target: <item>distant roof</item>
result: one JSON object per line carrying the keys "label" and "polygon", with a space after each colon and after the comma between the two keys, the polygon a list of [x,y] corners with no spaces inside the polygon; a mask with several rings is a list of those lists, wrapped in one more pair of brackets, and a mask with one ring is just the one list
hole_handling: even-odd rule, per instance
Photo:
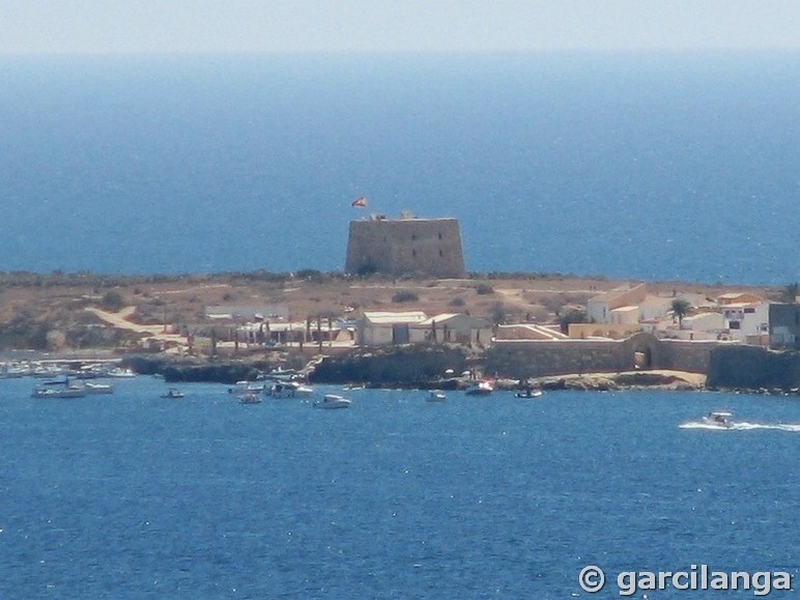
{"label": "distant roof", "polygon": [[734,300],[738,298],[746,297],[755,298],[761,298],[759,295],[751,292],[730,292],[719,295],[717,298],[719,300]]}
{"label": "distant roof", "polygon": [[488,326],[490,322],[486,319],[481,317],[476,317],[463,313],[444,313],[432,316],[419,323],[419,325],[432,326],[434,323],[439,324],[446,324],[447,322],[457,318],[468,319],[473,325],[475,324]]}
{"label": "distant roof", "polygon": [[610,312],[629,312],[638,311],[639,307],[635,305],[626,305],[628,306],[624,306],[612,309],[611,310]]}
{"label": "distant roof", "polygon": [[609,302],[634,290],[644,287],[646,288],[646,284],[641,283],[631,286],[629,285],[602,292],[589,299],[590,302]]}
{"label": "distant roof", "polygon": [[207,318],[228,318],[251,319],[255,318],[271,320],[279,319],[286,320],[290,316],[287,305],[275,305],[255,305],[245,306],[223,305],[207,306],[205,310],[205,314]]}
{"label": "distant roof", "polygon": [[365,319],[373,323],[378,324],[382,323],[386,324],[397,323],[416,323],[421,322],[427,319],[427,315],[421,311],[392,312],[372,311],[365,311],[363,315]]}

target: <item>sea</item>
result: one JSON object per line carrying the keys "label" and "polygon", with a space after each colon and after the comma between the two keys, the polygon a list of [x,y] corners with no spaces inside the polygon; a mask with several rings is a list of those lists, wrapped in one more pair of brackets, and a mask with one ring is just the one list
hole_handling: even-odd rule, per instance
{"label": "sea", "polygon": [[[326,392],[344,394],[353,401],[346,410],[315,410],[311,399],[265,400],[260,404],[242,405],[224,384],[183,384],[184,399],[162,399],[167,383],[142,375],[115,381],[115,394],[64,400],[31,398],[34,378],[0,380],[0,573],[0,597],[7,599],[143,598],[198,599],[423,599],[706,598],[795,598],[800,574],[796,523],[800,502],[800,406],[796,398],[725,393],[652,391],[599,392],[549,391],[537,399],[520,399],[506,391],[479,398],[451,390],[444,402],[428,402],[422,390],[343,390],[339,387],[315,386],[316,399]],[[728,429],[703,426],[699,420],[707,411],[730,409],[740,424]],[[592,566],[603,570],[606,585],[598,592],[586,592],[578,578]],[[711,587],[711,574],[741,574],[728,592]],[[687,573],[662,585],[645,574]]]}
{"label": "sea", "polygon": [[[800,279],[797,209],[800,191],[800,52],[708,52],[468,54],[350,54],[0,57],[0,271],[89,272],[109,274],[171,274],[255,271],[343,271],[349,222],[375,213],[397,218],[404,210],[421,217],[457,217],[460,222],[467,270],[478,273],[511,272],[557,273],[643,280],[783,286]],[[350,207],[362,195],[369,201],[365,209]]]}
{"label": "sea", "polygon": [[[800,53],[711,53],[583,54],[1,57],[0,75],[0,271],[79,272],[132,275],[343,269],[349,221],[373,214],[458,218],[469,272],[535,272],[724,284],[783,285],[800,280],[797,210],[800,186]],[[800,405],[794,397],[698,392],[548,392],[538,401],[498,392],[480,400],[451,391],[444,403],[428,403],[422,390],[347,390],[354,404],[346,410],[322,411],[299,399],[242,405],[220,384],[185,384],[185,399],[163,399],[164,381],[141,376],[118,382],[114,395],[61,401],[30,398],[33,379],[0,379],[0,599],[148,598],[327,599],[617,598],[750,597],[764,594],[766,577],[774,583],[770,598],[795,597],[798,577],[796,519],[800,505]],[[729,592],[648,585],[647,573],[685,573],[702,585],[702,572],[750,573],[758,587]],[[704,427],[697,419],[710,410],[731,410],[743,423],[725,430]],[[362,195],[369,201],[365,210],[350,205]]]}

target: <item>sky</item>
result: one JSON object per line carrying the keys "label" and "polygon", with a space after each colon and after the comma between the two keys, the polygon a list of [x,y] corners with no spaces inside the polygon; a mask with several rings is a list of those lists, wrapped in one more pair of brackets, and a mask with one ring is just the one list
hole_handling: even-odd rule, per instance
{"label": "sky", "polygon": [[461,52],[595,50],[800,49],[800,0],[0,0],[0,54],[219,53],[372,52]]}

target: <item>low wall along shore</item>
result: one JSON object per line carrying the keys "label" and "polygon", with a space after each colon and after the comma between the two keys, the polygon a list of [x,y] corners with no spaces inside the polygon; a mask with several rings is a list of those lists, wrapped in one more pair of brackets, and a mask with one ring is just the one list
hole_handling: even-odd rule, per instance
{"label": "low wall along shore", "polygon": [[624,340],[497,341],[487,352],[486,373],[499,373],[516,378],[526,378],[575,373],[631,371],[637,369],[661,369],[702,373],[708,373],[712,351],[718,346],[719,342],[690,342],[671,340],[660,340],[649,334],[641,333]]}

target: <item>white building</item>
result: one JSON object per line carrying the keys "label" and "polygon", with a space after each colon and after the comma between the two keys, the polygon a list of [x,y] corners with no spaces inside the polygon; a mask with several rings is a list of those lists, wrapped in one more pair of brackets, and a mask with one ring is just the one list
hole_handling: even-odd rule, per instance
{"label": "white building", "polygon": [[428,317],[423,311],[394,312],[364,311],[362,318],[357,320],[356,343],[363,346],[368,346],[388,344],[399,344],[410,343],[410,326],[425,321]]}
{"label": "white building", "polygon": [[769,303],[765,302],[758,303],[731,303],[722,306],[723,328],[729,330],[731,339],[744,342],[748,336],[761,336],[769,333]]}

